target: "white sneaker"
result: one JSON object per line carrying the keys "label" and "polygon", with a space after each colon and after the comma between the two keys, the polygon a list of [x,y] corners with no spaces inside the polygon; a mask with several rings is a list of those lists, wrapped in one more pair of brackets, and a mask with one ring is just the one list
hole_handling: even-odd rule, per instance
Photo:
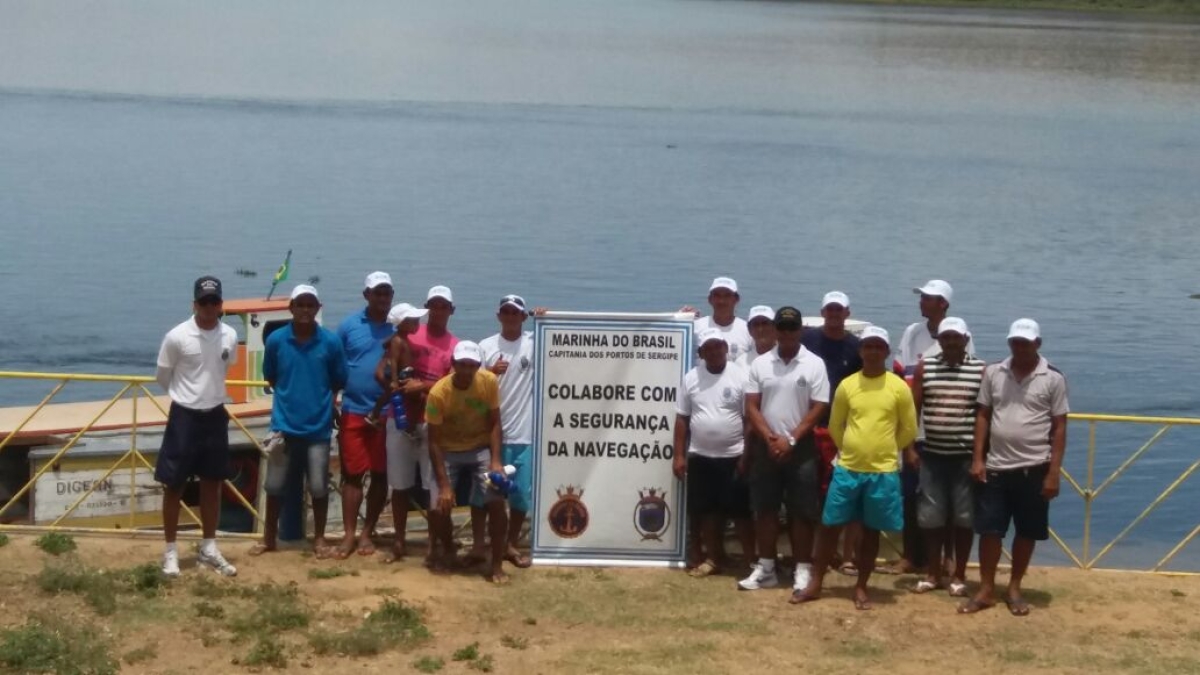
{"label": "white sneaker", "polygon": [[806,589],[809,585],[811,581],[812,567],[811,563],[799,563],[795,566],[793,585],[793,589],[798,591]]}
{"label": "white sneaker", "polygon": [[198,566],[206,566],[210,567],[219,574],[226,576],[236,576],[238,570],[225,559],[221,553],[215,547],[208,551],[202,550],[198,553],[197,562]]}
{"label": "white sneaker", "polygon": [[180,574],[180,570],[177,550],[165,551],[163,557],[161,571],[164,576],[171,577],[178,577]]}
{"label": "white sneaker", "polygon": [[766,571],[761,563],[756,563],[753,568],[749,576],[739,581],[738,586],[739,590],[757,590],[762,589],[775,588],[779,586],[778,578],[775,570]]}

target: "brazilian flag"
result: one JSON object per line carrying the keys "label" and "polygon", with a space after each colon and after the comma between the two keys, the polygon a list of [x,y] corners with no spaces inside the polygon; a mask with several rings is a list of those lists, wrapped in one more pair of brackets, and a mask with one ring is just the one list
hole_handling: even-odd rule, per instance
{"label": "brazilian flag", "polygon": [[273,278],[272,285],[266,300],[270,300],[276,288],[279,283],[288,279],[290,268],[290,261],[292,254],[292,250],[289,249],[283,263],[278,269]]}

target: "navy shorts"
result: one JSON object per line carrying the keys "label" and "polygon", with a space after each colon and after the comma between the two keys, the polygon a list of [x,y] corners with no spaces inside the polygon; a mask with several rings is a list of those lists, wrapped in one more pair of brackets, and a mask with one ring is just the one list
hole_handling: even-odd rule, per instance
{"label": "navy shorts", "polygon": [[737,468],[740,458],[713,458],[690,453],[687,458],[687,509],[690,516],[715,516],[734,519],[751,519],[749,488],[744,478],[738,475]]}
{"label": "navy shorts", "polygon": [[821,499],[819,468],[819,454],[811,434],[797,441],[788,460],[780,463],[769,457],[767,443],[756,437],[747,443],[751,464],[749,472],[752,507],[756,516],[778,513],[781,504],[786,506],[789,519],[816,522],[821,518]]}
{"label": "navy shorts", "polygon": [[230,477],[228,428],[229,416],[223,405],[206,411],[192,410],[172,402],[155,470],[155,479],[170,489],[179,489],[193,476],[205,480],[224,480]]}
{"label": "navy shorts", "polygon": [[974,518],[975,532],[980,535],[1006,536],[1010,520],[1013,524],[1017,537],[1038,541],[1049,539],[1048,516],[1049,502],[1040,494],[1050,465],[1043,464],[1030,467],[999,471],[991,470],[986,471],[987,481],[977,487]]}

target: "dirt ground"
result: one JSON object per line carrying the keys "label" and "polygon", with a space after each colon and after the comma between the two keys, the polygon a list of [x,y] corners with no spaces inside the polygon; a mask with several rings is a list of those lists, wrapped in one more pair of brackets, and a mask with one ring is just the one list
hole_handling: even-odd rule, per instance
{"label": "dirt ground", "polygon": [[[542,568],[512,571],[512,585],[495,588],[475,572],[433,576],[414,558],[386,566],[376,557],[354,557],[344,562],[318,560],[296,549],[249,558],[250,542],[225,542],[222,549],[239,568],[238,578],[227,581],[194,566],[194,553],[183,555],[184,573],[159,598],[125,600],[112,616],[100,616],[76,594],[49,595],[38,588],[35,577],[46,564],[64,564],[34,547],[32,536],[16,535],[0,551],[0,628],[21,625],[30,614],[96,627],[106,636],[115,657],[143,647],[154,656],[122,668],[131,673],[250,672],[240,664],[250,645],[221,639],[195,611],[198,599],[186,589],[202,576],[222,584],[295,583],[313,618],[308,628],[280,633],[289,664],[279,672],[334,672],[349,667],[360,673],[416,672],[413,665],[420,657],[441,657],[443,673],[478,673],[481,663],[452,660],[453,652],[476,641],[496,673],[747,673],[791,667],[810,672],[928,673],[960,668],[1065,673],[1106,671],[1148,673],[1200,673],[1200,578],[1042,568],[1031,572],[1024,586],[1034,609],[1027,618],[1012,617],[1002,605],[973,616],[957,616],[956,601],[942,592],[919,596],[906,592],[915,576],[875,576],[875,610],[855,611],[849,598],[850,578],[831,572],[826,598],[806,606],[788,606],[789,589],[737,593],[732,575],[696,580],[677,570]],[[368,657],[317,656],[309,645],[308,634],[344,628],[358,622],[390,596],[420,608],[432,637],[416,646]],[[77,537],[76,561],[88,567],[125,567],[158,560],[162,544],[148,539]],[[311,579],[310,570],[341,567],[347,575],[328,579]]]}

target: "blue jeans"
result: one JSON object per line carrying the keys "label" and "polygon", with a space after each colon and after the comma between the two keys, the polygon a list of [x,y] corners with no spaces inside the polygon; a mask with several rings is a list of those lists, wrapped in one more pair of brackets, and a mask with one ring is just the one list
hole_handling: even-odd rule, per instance
{"label": "blue jeans", "polygon": [[329,482],[330,440],[316,441],[299,437],[284,435],[285,446],[283,461],[269,460],[263,489],[269,497],[283,497],[286,484],[293,483],[299,484],[307,474],[310,494],[315,499],[325,498],[328,494]]}

